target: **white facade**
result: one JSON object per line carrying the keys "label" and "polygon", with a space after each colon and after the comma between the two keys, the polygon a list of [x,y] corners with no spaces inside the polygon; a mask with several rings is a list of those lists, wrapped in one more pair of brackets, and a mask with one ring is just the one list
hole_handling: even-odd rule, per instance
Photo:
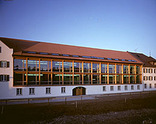
{"label": "white facade", "polygon": [[156,90],[156,68],[150,67],[143,67],[143,77],[144,91],[149,91]]}

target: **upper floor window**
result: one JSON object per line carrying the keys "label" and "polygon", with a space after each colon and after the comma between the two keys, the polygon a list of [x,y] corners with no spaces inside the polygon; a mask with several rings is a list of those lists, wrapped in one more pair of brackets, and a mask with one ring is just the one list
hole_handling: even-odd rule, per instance
{"label": "upper floor window", "polygon": [[156,73],[156,69],[154,69],[154,73]]}
{"label": "upper floor window", "polygon": [[9,67],[9,62],[7,61],[0,61],[0,67],[5,68]]}
{"label": "upper floor window", "polygon": [[0,54],[1,52],[1,46],[0,48]]}
{"label": "upper floor window", "polygon": [[0,75],[0,80],[1,82],[8,81],[9,81],[9,75]]}

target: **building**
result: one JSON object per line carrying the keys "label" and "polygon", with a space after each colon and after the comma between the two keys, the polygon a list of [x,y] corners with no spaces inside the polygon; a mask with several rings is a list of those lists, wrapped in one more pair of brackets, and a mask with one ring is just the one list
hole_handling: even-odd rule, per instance
{"label": "building", "polygon": [[16,39],[6,38],[1,37],[0,40],[0,99],[29,98],[38,98],[60,96],[84,95],[99,94],[117,93],[130,92],[138,92],[143,91],[142,76],[142,67],[143,63],[128,52],[90,48],[58,44],[41,42]]}
{"label": "building", "polygon": [[144,86],[143,90],[146,91],[156,90],[156,60],[154,58],[146,56],[146,55],[139,53],[130,53],[139,60],[143,62],[143,71],[142,69],[143,75],[143,82]]}

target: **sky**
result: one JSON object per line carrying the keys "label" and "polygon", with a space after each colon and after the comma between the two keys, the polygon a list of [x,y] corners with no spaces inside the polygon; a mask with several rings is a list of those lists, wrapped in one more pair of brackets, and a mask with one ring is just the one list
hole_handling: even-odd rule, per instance
{"label": "sky", "polygon": [[5,37],[21,39],[38,41],[55,43],[71,45],[88,47],[113,50],[134,52],[143,53],[149,56],[150,55],[156,59],[156,0],[0,0],[0,37]]}

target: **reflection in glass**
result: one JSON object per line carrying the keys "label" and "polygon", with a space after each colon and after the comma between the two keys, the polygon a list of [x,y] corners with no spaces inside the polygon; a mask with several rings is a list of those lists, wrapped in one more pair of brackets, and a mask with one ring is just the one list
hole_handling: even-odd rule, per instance
{"label": "reflection in glass", "polygon": [[109,73],[115,73],[115,65],[109,64]]}
{"label": "reflection in glass", "polygon": [[101,84],[107,84],[107,75],[101,75]]}
{"label": "reflection in glass", "polygon": [[86,72],[90,73],[91,71],[91,63],[83,63],[84,71],[85,72]]}
{"label": "reflection in glass", "polygon": [[91,75],[86,75],[88,74],[84,75],[84,84],[91,84]]}
{"label": "reflection in glass", "polygon": [[82,72],[82,63],[80,62],[74,62],[74,72],[80,72],[78,73]]}
{"label": "reflection in glass", "polygon": [[101,73],[107,73],[107,64],[101,64]]}

